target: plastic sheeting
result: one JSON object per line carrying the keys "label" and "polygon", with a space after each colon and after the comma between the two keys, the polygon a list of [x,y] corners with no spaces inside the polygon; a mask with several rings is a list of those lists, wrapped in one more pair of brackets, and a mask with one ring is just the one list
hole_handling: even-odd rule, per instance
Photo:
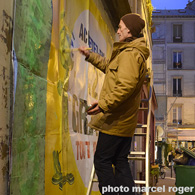
{"label": "plastic sheeting", "polygon": [[34,194],[44,194],[44,184],[45,178],[44,174],[45,168],[45,139],[46,117],[46,112],[47,74],[47,67],[49,56],[51,39],[52,19],[52,7],[51,0],[44,1],[38,0],[20,0],[16,2],[15,24],[14,35],[14,47],[18,64],[17,85],[15,97],[13,133],[12,144],[12,163],[11,186],[11,194],[21,195]]}

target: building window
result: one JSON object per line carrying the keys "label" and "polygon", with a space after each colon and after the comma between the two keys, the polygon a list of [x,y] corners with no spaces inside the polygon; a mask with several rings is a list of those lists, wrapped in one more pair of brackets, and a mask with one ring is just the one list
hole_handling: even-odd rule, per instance
{"label": "building window", "polygon": [[155,24],[154,28],[155,30],[152,34],[152,39],[164,39],[165,38],[164,35],[164,28],[162,24]]}
{"label": "building window", "polygon": [[176,69],[181,69],[182,67],[182,52],[173,52],[173,68]]}
{"label": "building window", "polygon": [[179,24],[175,25],[177,24],[173,25],[173,42],[182,42],[182,25],[177,25]]}
{"label": "building window", "polygon": [[174,106],[173,109],[173,124],[182,125],[182,107],[180,106]]}
{"label": "building window", "polygon": [[181,80],[181,78],[173,78],[173,96],[176,96],[181,97],[182,95]]}

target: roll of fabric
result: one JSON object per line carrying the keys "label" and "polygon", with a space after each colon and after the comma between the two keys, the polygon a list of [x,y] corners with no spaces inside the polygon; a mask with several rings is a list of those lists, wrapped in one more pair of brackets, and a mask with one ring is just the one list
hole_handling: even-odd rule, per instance
{"label": "roll of fabric", "polygon": [[176,155],[176,157],[172,160],[178,165],[186,165],[188,163],[189,157],[187,154],[183,153],[184,154],[180,154]]}
{"label": "roll of fabric", "polygon": [[185,153],[191,157],[195,159],[195,148],[192,148],[191,150],[184,147],[181,147],[181,148],[184,152]]}

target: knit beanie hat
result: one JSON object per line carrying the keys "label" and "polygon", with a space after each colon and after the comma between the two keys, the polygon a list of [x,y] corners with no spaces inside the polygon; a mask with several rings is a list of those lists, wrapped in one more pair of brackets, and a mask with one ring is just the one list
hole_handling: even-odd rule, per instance
{"label": "knit beanie hat", "polygon": [[143,28],[145,27],[145,21],[141,18],[139,14],[129,13],[131,14],[128,14],[124,15],[121,19],[134,37],[138,37],[138,36]]}

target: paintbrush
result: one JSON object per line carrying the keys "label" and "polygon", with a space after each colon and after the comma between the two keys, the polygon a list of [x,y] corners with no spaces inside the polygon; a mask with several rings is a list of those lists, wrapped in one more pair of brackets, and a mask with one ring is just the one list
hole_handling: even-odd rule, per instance
{"label": "paintbrush", "polygon": [[[65,53],[72,52],[79,51],[79,48],[71,48],[73,49],[66,48],[68,49],[64,49],[61,51]],[[91,50],[93,48],[84,48],[87,50]]]}

